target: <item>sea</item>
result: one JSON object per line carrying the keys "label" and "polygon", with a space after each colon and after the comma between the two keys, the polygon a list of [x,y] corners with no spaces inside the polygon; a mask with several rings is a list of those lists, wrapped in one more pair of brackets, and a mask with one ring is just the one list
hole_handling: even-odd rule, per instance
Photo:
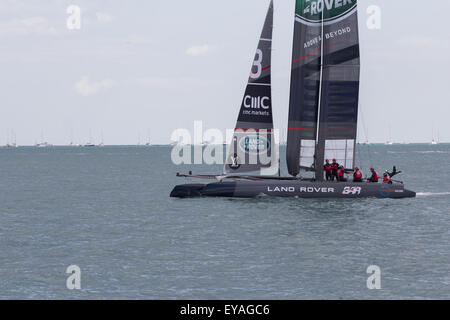
{"label": "sea", "polygon": [[[176,176],[176,172],[222,173],[222,165],[176,165],[171,162],[171,146],[45,147],[0,148],[0,299],[295,299],[450,299],[450,182],[449,169],[450,145],[407,144],[358,146],[356,161],[367,176],[369,166],[374,165],[379,173],[396,165],[403,173],[395,178],[403,180],[407,188],[417,192],[417,198],[396,200],[390,199],[294,199],[268,198],[246,199],[211,198],[177,199],[168,197],[172,187],[190,181]],[[287,174],[283,164],[282,173]]]}

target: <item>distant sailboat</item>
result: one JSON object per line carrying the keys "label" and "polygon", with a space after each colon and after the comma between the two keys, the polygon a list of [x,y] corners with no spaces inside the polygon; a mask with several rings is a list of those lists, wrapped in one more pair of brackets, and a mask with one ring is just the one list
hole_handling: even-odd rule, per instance
{"label": "distant sailboat", "polygon": [[7,132],[7,136],[6,147],[9,148],[14,148],[18,147],[18,146],[16,142],[16,136],[14,131],[12,129],[11,132],[11,140],[10,142],[9,132]]}
{"label": "distant sailboat", "polygon": [[105,146],[104,145],[103,132],[101,132],[101,140],[98,146],[101,147]]}
{"label": "distant sailboat", "polygon": [[70,137],[70,141],[69,146],[72,147],[77,146],[81,146],[80,144],[76,144],[74,141],[73,129],[72,131],[71,129]]}
{"label": "distant sailboat", "polygon": [[41,142],[35,144],[36,147],[41,147],[39,148],[45,147],[49,147],[53,145],[44,140],[44,134],[42,130],[41,132]]}
{"label": "distant sailboat", "polygon": [[38,143],[34,146],[41,147],[49,147],[53,145],[49,143],[44,141],[45,142]]}
{"label": "distant sailboat", "polygon": [[391,127],[389,124],[389,141],[388,139],[385,143],[385,145],[393,145],[393,143],[391,135]]}
{"label": "distant sailboat", "polygon": [[150,130],[148,130],[147,133],[147,143],[146,141],[145,146],[151,146],[150,134]]}
{"label": "distant sailboat", "polygon": [[89,130],[89,141],[83,145],[85,146],[83,147],[95,147],[95,144],[92,139],[91,130]]}
{"label": "distant sailboat", "polygon": [[439,132],[438,134],[438,138],[436,139],[435,140],[434,133],[434,125],[432,128],[432,138],[431,145],[438,145],[439,143]]}

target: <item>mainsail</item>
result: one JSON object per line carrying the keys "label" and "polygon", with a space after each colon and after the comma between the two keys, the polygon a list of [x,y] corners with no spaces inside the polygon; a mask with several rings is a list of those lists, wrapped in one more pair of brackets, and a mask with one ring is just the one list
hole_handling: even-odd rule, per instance
{"label": "mainsail", "polygon": [[353,169],[357,126],[359,83],[359,50],[357,8],[357,0],[297,0],[294,36],[293,59],[291,78],[291,90],[288,131],[287,161],[289,174],[296,176],[301,169],[315,171],[317,180],[323,180],[323,166],[325,158],[334,158],[347,169]]}
{"label": "mainsail", "polygon": [[261,170],[261,174],[275,174],[278,170],[278,163],[274,139],[272,109],[271,84],[271,61],[273,18],[273,1],[271,1],[250,74],[248,82],[242,102],[238,117],[237,122],[224,169],[225,173],[230,174],[243,173]]}

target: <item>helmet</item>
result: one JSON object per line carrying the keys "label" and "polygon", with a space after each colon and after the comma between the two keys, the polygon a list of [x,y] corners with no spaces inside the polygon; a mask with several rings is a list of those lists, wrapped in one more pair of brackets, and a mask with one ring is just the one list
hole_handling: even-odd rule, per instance
{"label": "helmet", "polygon": [[332,161],[336,161],[335,157],[334,159],[333,157]]}
{"label": "helmet", "polygon": [[327,162],[329,162],[329,159],[324,160]]}
{"label": "helmet", "polygon": [[370,170],[374,170],[374,167],[372,166],[371,165]]}

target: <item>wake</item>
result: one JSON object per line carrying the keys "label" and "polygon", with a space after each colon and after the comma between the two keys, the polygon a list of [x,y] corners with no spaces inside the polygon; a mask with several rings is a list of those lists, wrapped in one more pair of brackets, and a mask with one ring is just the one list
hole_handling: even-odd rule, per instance
{"label": "wake", "polygon": [[450,192],[434,193],[426,192],[422,192],[424,193],[418,193],[415,195],[424,197],[431,196],[446,196],[450,195]]}

